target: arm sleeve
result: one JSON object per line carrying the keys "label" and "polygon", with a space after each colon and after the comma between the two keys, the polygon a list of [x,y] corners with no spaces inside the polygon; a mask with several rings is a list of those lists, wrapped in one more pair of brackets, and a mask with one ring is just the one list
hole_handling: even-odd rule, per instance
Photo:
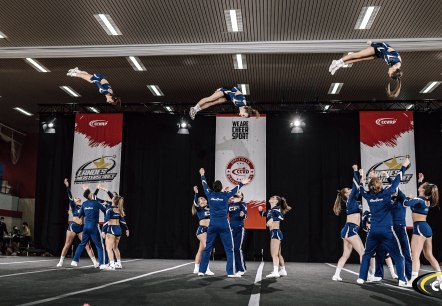
{"label": "arm sleeve", "polygon": [[208,196],[209,196],[211,192],[211,191],[207,183],[205,176],[201,176],[201,178],[203,189],[207,197]]}
{"label": "arm sleeve", "polygon": [[123,229],[124,230],[128,230],[128,227],[126,221],[124,217],[120,216],[120,225]]}
{"label": "arm sleeve", "polygon": [[70,206],[72,211],[76,210],[75,209],[75,205],[76,206],[74,201],[73,198],[70,188],[67,188],[67,193],[69,200],[69,206]]}
{"label": "arm sleeve", "polygon": [[109,210],[107,210],[105,215],[103,229],[102,227],[102,232],[106,233],[108,228],[108,225],[110,218],[111,211]]}
{"label": "arm sleeve", "polygon": [[238,190],[244,186],[241,181],[240,184],[234,187],[231,191],[227,192],[229,198],[234,196],[238,191]]}
{"label": "arm sleeve", "polygon": [[97,199],[97,196],[99,192],[99,190],[97,187],[96,190],[95,189],[93,196],[94,194],[94,199]]}
{"label": "arm sleeve", "polygon": [[113,199],[113,193],[108,190],[107,193],[110,198]]}
{"label": "arm sleeve", "polygon": [[415,198],[411,199],[410,198],[406,198],[403,202],[403,206],[406,207],[406,206],[411,207],[412,207],[421,202],[424,202],[425,205],[425,201],[419,198]]}
{"label": "arm sleeve", "polygon": [[85,216],[84,211],[84,207],[83,204],[79,210],[78,216],[81,218],[81,217]]}
{"label": "arm sleeve", "polygon": [[245,219],[243,220],[247,219],[247,205],[246,203],[242,203],[240,207],[241,207],[241,210],[244,214],[245,215],[241,218]]}
{"label": "arm sleeve", "polygon": [[263,217],[267,217],[267,211],[262,211],[260,212],[258,211],[261,216]]}
{"label": "arm sleeve", "polygon": [[198,193],[196,193],[194,194],[194,198],[193,205],[197,208],[199,208],[200,207],[198,203]]}
{"label": "arm sleeve", "polygon": [[402,177],[406,170],[406,167],[404,166],[402,166],[400,171],[393,181],[391,185],[391,186],[386,187],[385,190],[389,190],[387,191],[391,194],[393,194],[398,187],[402,179]]}
{"label": "arm sleeve", "polygon": [[360,189],[360,179],[358,171],[354,171],[353,174],[353,180],[351,194],[350,192],[349,198],[358,198],[360,193],[359,191]]}
{"label": "arm sleeve", "polygon": [[99,209],[104,213],[106,213],[106,207],[101,203],[97,200],[96,203]]}

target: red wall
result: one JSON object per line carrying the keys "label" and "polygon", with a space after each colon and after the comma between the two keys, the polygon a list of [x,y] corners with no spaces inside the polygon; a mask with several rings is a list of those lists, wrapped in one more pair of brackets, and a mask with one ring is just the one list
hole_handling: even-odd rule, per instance
{"label": "red wall", "polygon": [[[4,164],[4,180],[7,180],[9,185],[11,185],[14,189],[13,194],[18,196],[21,198],[35,198],[36,180],[37,155],[38,151],[38,134],[27,134],[22,150],[22,154],[16,166],[12,164],[10,156],[10,144],[0,139],[0,164]],[[18,186],[18,192],[16,191]]]}

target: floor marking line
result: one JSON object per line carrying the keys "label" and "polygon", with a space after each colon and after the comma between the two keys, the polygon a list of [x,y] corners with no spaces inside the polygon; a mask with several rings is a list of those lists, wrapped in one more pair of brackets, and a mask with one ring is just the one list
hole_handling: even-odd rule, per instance
{"label": "floor marking line", "polygon": [[110,283],[78,291],[73,292],[52,297],[23,304],[18,305],[21,306],[27,306],[40,304],[57,300],[67,297],[101,289],[111,286],[127,282],[148,276],[159,273],[164,272],[182,267],[190,264],[194,264],[193,260],[192,262],[187,263],[172,267],[156,271],[151,272],[137,276]]}
{"label": "floor marking line", "polygon": [[[261,285],[260,283],[262,280],[262,275],[264,264],[264,262],[262,261],[259,266],[257,272],[252,290],[252,294],[249,301],[248,306],[259,306],[261,289]],[[257,285],[258,283],[259,285],[259,292],[255,293],[253,293],[253,291]]]}
{"label": "floor marking line", "polygon": [[[33,271],[23,272],[11,274],[4,275],[0,275],[0,278],[15,276],[22,275],[39,273],[53,271],[70,270],[74,270],[75,268],[73,267],[67,267],[65,268],[54,268],[43,270]],[[84,266],[76,268],[76,269],[81,269],[86,268],[93,267],[93,265],[86,265],[88,266]],[[123,263],[127,262],[140,260],[142,259],[134,259],[130,260],[122,261]]]}
{"label": "floor marking line", "polygon": [[59,260],[57,259],[48,259],[46,260],[27,261],[13,262],[4,263],[0,263],[0,265],[16,264],[26,263],[30,263],[41,262],[48,261]]}

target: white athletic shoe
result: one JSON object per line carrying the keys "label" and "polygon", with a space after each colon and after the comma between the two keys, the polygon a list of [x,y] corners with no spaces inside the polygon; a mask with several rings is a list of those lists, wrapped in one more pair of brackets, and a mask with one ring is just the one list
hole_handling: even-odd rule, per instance
{"label": "white athletic shoe", "polygon": [[119,263],[115,263],[115,269],[122,269],[122,265]]}
{"label": "white athletic shoe", "polygon": [[216,275],[215,274],[215,273],[208,269],[207,268],[205,275],[212,276]]}
{"label": "white athletic shoe", "polygon": [[191,107],[189,111],[189,115],[192,120],[194,120],[196,115],[196,111],[194,107]]}
{"label": "white athletic shoe", "polygon": [[247,272],[245,271],[239,271],[236,273],[242,276]]}
{"label": "white athletic shoe", "polygon": [[113,265],[108,265],[102,270],[113,271],[115,270],[115,266]]}
{"label": "white athletic shoe", "polygon": [[266,278],[279,278],[280,276],[281,275],[277,272],[273,272],[270,274],[266,275]]}
{"label": "white athletic shoe", "polygon": [[338,66],[336,66],[332,69],[331,74],[332,75],[334,75],[336,72],[340,67]]}
{"label": "white athletic shoe", "polygon": [[356,282],[359,284],[364,284],[365,281],[363,279],[359,278],[358,278]]}
{"label": "white athletic shoe", "polygon": [[93,264],[94,268],[96,268],[100,267],[100,264],[98,262],[94,262]]}
{"label": "white athletic shoe", "polygon": [[342,281],[342,278],[340,276],[334,275],[333,274],[332,280],[335,281]]}
{"label": "white athletic shoe", "polygon": [[72,261],[71,264],[71,266],[76,267],[78,266],[78,262],[74,261]]}
{"label": "white athletic shoe", "polygon": [[399,280],[398,285],[400,287],[404,287],[411,288],[412,286],[412,282],[408,281],[409,282],[406,282]]}
{"label": "white athletic shoe", "polygon": [[57,263],[56,267],[62,267],[63,266],[63,262],[61,259],[58,264]]}
{"label": "white athletic shoe", "polygon": [[107,265],[103,264],[102,263],[99,267],[100,270],[102,270],[106,269]]}
{"label": "white athletic shoe", "polygon": [[197,274],[199,271],[199,269],[198,268],[194,268],[193,273],[193,274]]}
{"label": "white athletic shoe", "polygon": [[370,276],[372,277],[368,277],[367,282],[380,282],[382,279],[382,277]]}
{"label": "white athletic shoe", "polygon": [[333,60],[332,63],[329,68],[329,72],[331,72],[336,66],[336,64],[338,60]]}
{"label": "white athletic shoe", "polygon": [[396,273],[392,272],[391,275],[392,278],[394,279],[398,279],[398,275]]}
{"label": "white athletic shoe", "polygon": [[279,274],[282,278],[283,277],[287,276],[287,271],[285,269],[281,269],[280,271],[279,269]]}
{"label": "white athletic shoe", "polygon": [[205,274],[201,272],[198,272],[198,276],[204,276]]}
{"label": "white athletic shoe", "polygon": [[240,274],[236,273],[233,275],[227,275],[228,278],[241,278],[242,276]]}

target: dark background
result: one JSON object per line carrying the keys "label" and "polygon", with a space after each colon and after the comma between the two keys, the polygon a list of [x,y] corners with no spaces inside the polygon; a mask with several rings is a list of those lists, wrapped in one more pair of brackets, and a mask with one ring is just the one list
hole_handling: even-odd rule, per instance
{"label": "dark background", "polygon": [[[198,245],[195,233],[198,222],[191,214],[191,209],[194,185],[201,186],[198,171],[203,166],[210,185],[214,178],[215,117],[199,117],[192,123],[191,135],[178,135],[176,125],[180,117],[171,115],[126,113],[124,117],[121,186],[120,190],[125,199],[125,205],[131,236],[123,238],[120,245],[123,257],[164,258],[194,258]],[[272,115],[267,117],[267,197],[276,194],[286,197],[293,209],[282,223],[282,230],[284,234],[283,255],[287,261],[318,262],[336,262],[342,253],[342,243],[339,233],[345,222],[345,214],[337,218],[332,211],[337,189],[351,185],[352,163],[360,164],[359,113],[334,114],[308,113],[302,115],[307,125],[303,134],[290,134],[289,123],[295,114]],[[35,241],[37,246],[47,249],[57,257],[64,244],[68,206],[63,183],[63,177],[70,177],[74,128],[74,115],[58,115],[56,123],[57,134],[39,134],[39,146],[35,224]],[[441,112],[431,113],[415,113],[415,135],[417,171],[424,173],[426,179],[442,187],[442,151]],[[243,246],[248,260],[259,259],[263,249],[265,258],[269,258],[269,236],[266,230],[250,230]],[[439,261],[442,257],[442,212],[436,208],[430,210],[428,220],[433,230],[433,252]],[[221,258],[224,252],[218,240],[215,256]],[[357,255],[353,254],[352,261],[357,263]]]}

